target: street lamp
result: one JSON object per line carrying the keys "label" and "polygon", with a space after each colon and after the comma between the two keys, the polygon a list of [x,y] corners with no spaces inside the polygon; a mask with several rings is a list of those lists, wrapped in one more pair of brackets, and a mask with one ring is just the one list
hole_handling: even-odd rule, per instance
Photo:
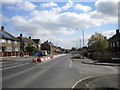
{"label": "street lamp", "polygon": [[[84,28],[83,30],[83,48],[84,46]],[[80,48],[81,46],[81,37],[80,39]],[[75,29],[78,30],[78,28]]]}

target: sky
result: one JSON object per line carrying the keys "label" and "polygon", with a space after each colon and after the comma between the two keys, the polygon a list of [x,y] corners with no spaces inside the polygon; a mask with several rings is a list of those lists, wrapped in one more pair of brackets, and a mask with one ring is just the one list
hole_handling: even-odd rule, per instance
{"label": "sky", "polygon": [[[100,32],[101,33],[109,39],[109,38],[113,36],[118,28],[118,0],[93,0],[91,3],[89,0],[85,0],[84,2],[81,0],[77,0],[77,2],[70,0],[63,0],[64,2],[57,0],[30,0],[4,0],[0,6],[1,6],[0,15],[0,20],[2,21],[1,26],[4,25],[6,31],[17,37],[22,33],[23,37],[27,37],[31,36],[33,40],[34,39],[40,39],[42,43],[47,40],[52,42],[54,45],[59,46],[63,48],[67,48],[69,49],[73,47],[79,48],[80,46],[80,39],[83,41],[83,31],[84,29],[85,46],[87,46],[88,38],[89,40],[90,36],[96,32]],[[81,43],[83,46],[83,42],[82,41]]]}

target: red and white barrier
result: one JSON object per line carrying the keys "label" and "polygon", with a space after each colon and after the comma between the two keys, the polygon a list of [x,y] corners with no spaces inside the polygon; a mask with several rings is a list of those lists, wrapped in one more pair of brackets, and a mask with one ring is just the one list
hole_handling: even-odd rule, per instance
{"label": "red and white barrier", "polygon": [[57,57],[66,55],[67,54],[62,54],[60,55],[56,55],[48,57],[33,57],[32,62],[43,62],[43,61],[51,59]]}

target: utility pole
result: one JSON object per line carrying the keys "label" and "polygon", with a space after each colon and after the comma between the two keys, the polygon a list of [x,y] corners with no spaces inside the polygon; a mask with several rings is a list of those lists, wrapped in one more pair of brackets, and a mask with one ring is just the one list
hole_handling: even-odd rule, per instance
{"label": "utility pole", "polygon": [[83,30],[83,48],[84,46],[84,28]]}

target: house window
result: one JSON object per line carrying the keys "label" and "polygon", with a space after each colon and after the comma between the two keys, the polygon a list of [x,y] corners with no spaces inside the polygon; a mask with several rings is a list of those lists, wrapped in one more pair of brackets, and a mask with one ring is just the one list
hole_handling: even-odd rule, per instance
{"label": "house window", "polygon": [[25,47],[29,46],[27,45],[29,44],[25,43]]}
{"label": "house window", "polygon": [[2,47],[0,47],[0,52],[2,52]]}
{"label": "house window", "polygon": [[4,39],[2,39],[2,43],[6,43],[6,40]]}
{"label": "house window", "polygon": [[11,44],[11,40],[6,41],[10,44]]}
{"label": "house window", "polygon": [[117,42],[117,47],[119,47],[119,42]]}
{"label": "house window", "polygon": [[114,46],[113,45],[113,43],[109,43],[112,45],[110,47]]}
{"label": "house window", "polygon": [[5,51],[11,52],[12,51],[12,47],[7,47],[7,50]]}
{"label": "house window", "polygon": [[2,39],[0,39],[0,43],[2,43]]}
{"label": "house window", "polygon": [[113,47],[115,47],[115,42],[113,42]]}
{"label": "house window", "polygon": [[18,51],[18,48],[15,48],[15,51]]}
{"label": "house window", "polygon": [[17,41],[14,41],[14,44],[17,44]]}

